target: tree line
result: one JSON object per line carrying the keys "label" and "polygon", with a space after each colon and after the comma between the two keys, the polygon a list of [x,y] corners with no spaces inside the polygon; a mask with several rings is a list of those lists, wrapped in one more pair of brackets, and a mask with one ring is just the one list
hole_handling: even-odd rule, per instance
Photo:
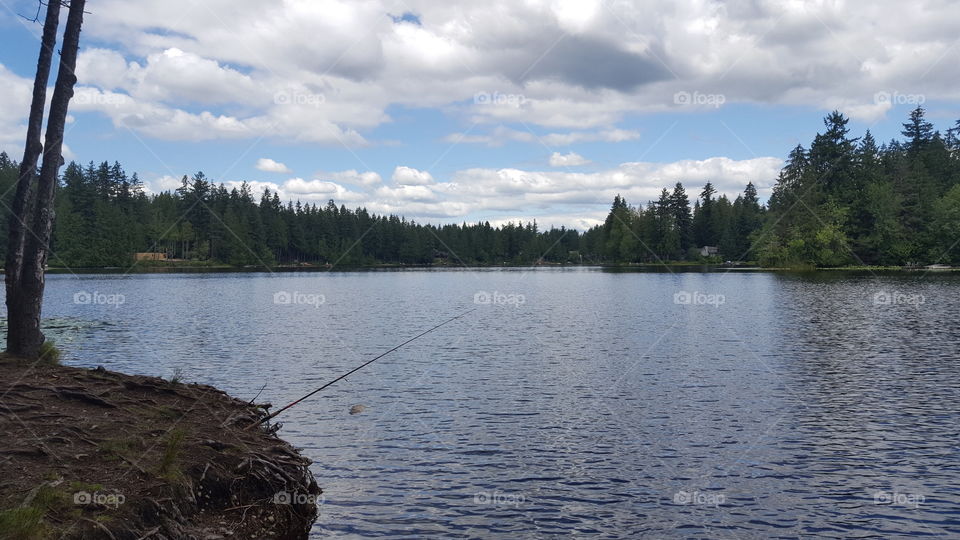
{"label": "tree line", "polygon": [[[136,174],[128,175],[119,162],[82,165],[70,162],[64,170],[56,198],[56,224],[51,249],[50,265],[74,268],[93,267],[130,267],[134,252],[158,252],[174,259],[245,266],[304,263],[350,266],[381,264],[521,264],[538,262],[580,262],[581,234],[572,229],[557,228],[541,231],[534,221],[493,227],[490,223],[438,225],[416,223],[398,216],[372,214],[364,208],[350,209],[331,200],[324,205],[294,201],[284,202],[268,188],[256,196],[247,183],[232,189],[211,182],[202,172],[182,179],[181,188],[149,195]],[[0,152],[0,190],[5,191],[16,179],[17,164]]]}
{"label": "tree line", "polygon": [[[674,261],[749,261],[771,266],[903,265],[960,262],[953,245],[960,237],[960,122],[941,136],[918,107],[903,126],[904,141],[894,140],[879,146],[868,130],[861,138],[850,138],[846,117],[836,111],[824,118],[825,128],[806,149],[801,144],[791,151],[767,203],[763,205],[752,182],[731,201],[709,182],[691,199],[681,182],[661,191],[659,198],[636,208],[617,195],[603,224],[582,232],[561,227],[541,230],[534,220],[493,227],[489,222],[441,225],[417,223],[395,215],[374,215],[364,208],[348,209],[345,205],[285,202],[268,189],[255,195],[247,183],[232,189],[210,181],[202,172],[183,178],[179,189],[148,195],[136,174],[128,175],[119,163],[68,164],[57,186],[56,217],[49,264],[74,268],[130,266],[134,252],[158,252],[174,259],[244,266],[306,263],[340,265],[410,264],[654,263]],[[0,189],[7,193],[16,181],[18,164],[0,153]],[[703,246],[717,248],[704,254]]]}
{"label": "tree line", "polygon": [[824,118],[825,130],[815,137],[808,149],[798,145],[790,153],[768,203],[767,219],[752,243],[756,259],[767,265],[795,265],[835,266],[849,264],[886,265],[960,263],[956,245],[960,235],[960,120],[943,135],[926,119],[924,110],[918,106],[903,125],[904,140],[892,140],[879,146],[869,131],[857,139],[849,136],[848,119],[836,111]]}
{"label": "tree line", "polygon": [[671,192],[664,188],[659,199],[639,208],[631,207],[618,195],[601,230],[601,257],[607,261],[644,262],[699,258],[698,246],[717,246],[716,259],[757,262],[772,267],[952,264],[960,262],[960,120],[944,133],[935,130],[922,107],[915,108],[901,131],[904,138],[879,145],[868,130],[862,137],[852,138],[847,127],[849,119],[835,110],[824,118],[824,131],[816,135],[808,148],[798,144],[790,153],[765,206],[760,204],[752,183],[732,202],[725,196],[716,197],[712,184],[708,182],[691,208],[684,187],[679,182]]}

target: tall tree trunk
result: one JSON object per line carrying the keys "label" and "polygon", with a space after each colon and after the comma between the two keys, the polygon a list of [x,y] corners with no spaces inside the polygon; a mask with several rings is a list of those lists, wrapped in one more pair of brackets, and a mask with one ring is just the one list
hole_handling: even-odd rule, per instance
{"label": "tall tree trunk", "polygon": [[74,73],[76,64],[85,0],[72,0],[64,33],[59,68],[50,107],[45,136],[45,142],[32,219],[32,234],[26,239],[20,281],[20,310],[16,319],[9,317],[8,331],[19,334],[18,349],[9,351],[14,354],[29,358],[36,358],[45,337],[40,329],[41,307],[45,283],[44,268],[46,264],[54,217],[54,199],[59,170],[62,160],[62,143],[69,102],[73,95],[73,88],[77,80]]}
{"label": "tall tree trunk", "polygon": [[[31,197],[38,161],[42,151],[41,135],[47,87],[54,49],[56,44],[60,9],[60,1],[53,1],[48,4],[44,25],[33,90],[33,94],[29,116],[24,155],[20,165],[19,174],[9,219],[7,252],[5,262],[6,301],[8,317],[13,318],[17,315],[22,304],[19,283],[22,272],[25,239],[32,208]],[[21,334],[8,330],[7,347],[10,352],[19,351]]]}

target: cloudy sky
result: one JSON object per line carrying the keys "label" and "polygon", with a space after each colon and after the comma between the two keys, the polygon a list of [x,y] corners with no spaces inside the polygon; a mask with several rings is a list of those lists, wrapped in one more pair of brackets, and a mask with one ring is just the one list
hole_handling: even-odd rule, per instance
{"label": "cloudy sky", "polygon": [[[692,195],[708,180],[732,195],[752,180],[766,196],[786,153],[798,143],[807,144],[822,126],[822,117],[835,107],[849,115],[855,136],[869,128],[881,142],[896,137],[909,110],[922,102],[937,129],[946,130],[960,117],[960,89],[954,72],[960,61],[960,3],[951,0],[850,2],[838,1],[678,1],[506,0],[468,1],[313,0],[89,0],[77,73],[79,80],[67,136],[68,160],[120,161],[129,172],[138,172],[153,192],[178,186],[180,176],[200,170],[220,183],[246,182],[280,191],[285,198],[324,203],[327,199],[431,222],[536,219],[542,225],[590,226],[602,218],[616,192],[635,205],[656,197],[661,187],[682,180]],[[0,0],[0,149],[20,157],[41,27],[18,16],[36,12],[34,0]]]}

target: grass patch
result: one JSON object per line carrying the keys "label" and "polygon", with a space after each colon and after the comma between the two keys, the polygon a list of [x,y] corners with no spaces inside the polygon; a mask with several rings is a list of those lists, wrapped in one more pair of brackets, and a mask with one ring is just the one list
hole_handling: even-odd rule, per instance
{"label": "grass patch", "polygon": [[130,438],[124,438],[120,439],[109,439],[99,444],[99,450],[107,455],[108,459],[120,459],[128,455],[141,448],[141,443],[138,439]]}
{"label": "grass patch", "polygon": [[48,484],[39,486],[28,505],[0,511],[0,540],[41,540],[53,537],[53,530],[45,521],[45,516],[50,512],[58,513],[68,510],[70,503],[65,493]]}
{"label": "grass patch", "polygon": [[182,368],[178,367],[174,369],[174,371],[169,381],[172,384],[178,384],[182,381],[183,373]]}
{"label": "grass patch", "polygon": [[178,458],[183,446],[183,442],[186,436],[185,430],[179,429],[174,429],[168,434],[158,468],[159,475],[172,483],[176,483],[184,477],[178,466]]}
{"label": "grass patch", "polygon": [[50,365],[60,365],[61,351],[56,346],[54,340],[47,340],[42,343],[39,350],[39,359],[42,363]]}
{"label": "grass patch", "polygon": [[0,511],[0,540],[42,540],[50,537],[52,529],[43,521],[46,511],[42,508],[30,506]]}
{"label": "grass patch", "polygon": [[148,411],[148,413],[159,419],[167,421],[170,420],[178,420],[183,416],[183,412],[170,406],[161,406],[159,407],[151,407]]}
{"label": "grass patch", "polygon": [[61,512],[69,509],[71,503],[66,493],[49,485],[43,485],[37,492],[30,506],[41,508],[47,512]]}
{"label": "grass patch", "polygon": [[73,481],[70,485],[70,490],[74,492],[80,491],[84,491],[92,493],[97,492],[103,489],[103,485],[99,484],[92,484],[79,481]]}

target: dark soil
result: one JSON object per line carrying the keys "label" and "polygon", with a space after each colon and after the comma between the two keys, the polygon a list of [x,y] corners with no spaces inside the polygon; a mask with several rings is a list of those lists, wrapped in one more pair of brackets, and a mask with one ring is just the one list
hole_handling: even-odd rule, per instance
{"label": "dark soil", "polygon": [[243,429],[266,416],[266,406],[250,405],[210,386],[172,382],[157,378],[26,362],[0,356],[0,539],[89,538],[134,539],[305,538],[317,515],[317,502],[321,492],[308,468],[310,461],[266,428]]}

